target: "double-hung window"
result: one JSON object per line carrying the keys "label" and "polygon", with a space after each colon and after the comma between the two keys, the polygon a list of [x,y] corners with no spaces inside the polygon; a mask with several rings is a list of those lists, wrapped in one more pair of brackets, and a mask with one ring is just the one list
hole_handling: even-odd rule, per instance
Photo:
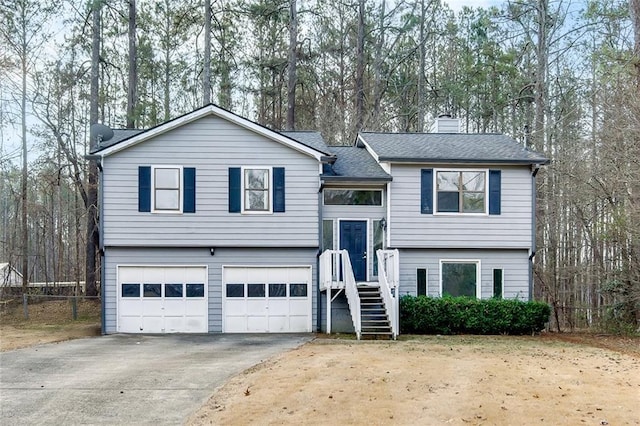
{"label": "double-hung window", "polygon": [[487,205],[487,184],[486,171],[447,171],[438,170],[436,173],[436,211],[439,213],[473,213],[482,214],[486,213]]}
{"label": "double-hung window", "polygon": [[272,167],[246,166],[244,167],[229,167],[228,205],[230,213],[257,214],[285,213],[285,167]]}
{"label": "double-hung window", "polygon": [[271,199],[270,195],[271,187],[271,168],[243,168],[243,212],[271,212]]}
{"label": "double-hung window", "polygon": [[181,212],[182,208],[182,168],[178,166],[155,166],[152,168],[153,202],[153,212]]}
{"label": "double-hung window", "polygon": [[158,165],[154,166],[138,166],[138,212],[164,213],[196,213],[196,169],[192,167],[187,167],[167,165]]}

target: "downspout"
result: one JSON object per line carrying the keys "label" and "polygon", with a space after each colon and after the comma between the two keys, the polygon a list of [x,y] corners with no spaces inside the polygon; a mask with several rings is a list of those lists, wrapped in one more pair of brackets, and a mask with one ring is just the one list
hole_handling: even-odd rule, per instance
{"label": "downspout", "polygon": [[534,291],[533,278],[533,260],[535,256],[537,247],[536,246],[536,210],[537,206],[536,201],[536,176],[540,169],[540,166],[536,164],[534,167],[532,174],[532,219],[531,232],[532,240],[530,252],[529,257],[529,295],[528,300],[531,301],[533,300]]}
{"label": "downspout", "polygon": [[100,273],[101,303],[103,307],[101,310],[101,331],[102,335],[106,335],[106,309],[104,309],[106,298],[106,274],[104,237],[103,228],[104,213],[103,168],[103,158],[102,155],[98,162],[99,176],[98,184],[99,198],[99,208],[98,212],[99,216],[98,224],[100,259]]}
{"label": "downspout", "polygon": [[385,244],[384,248],[387,249],[391,246],[391,191],[391,182],[387,182],[386,187],[386,229],[384,230],[385,234]]}
{"label": "downspout", "polygon": [[322,305],[321,301],[320,280],[320,257],[322,248],[323,234],[322,236],[323,228],[322,196],[322,187],[320,187],[318,193],[318,250],[316,258],[316,283],[317,281],[316,290],[317,295],[316,300],[317,311],[316,326],[317,332],[320,333],[321,331],[321,319]]}

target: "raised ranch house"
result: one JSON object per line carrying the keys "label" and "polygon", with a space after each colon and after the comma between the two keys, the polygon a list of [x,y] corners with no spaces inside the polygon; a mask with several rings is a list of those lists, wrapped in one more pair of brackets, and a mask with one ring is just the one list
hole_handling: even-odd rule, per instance
{"label": "raised ranch house", "polygon": [[276,132],[211,104],[148,130],[117,130],[114,137],[101,143],[90,155],[99,162],[100,177],[103,325],[105,333],[210,333],[339,331],[396,336],[398,332],[398,297],[405,294],[439,296],[445,294],[487,298],[497,296],[527,300],[532,293],[531,259],[535,253],[535,175],[547,159],[520,146],[515,140],[500,134],[460,134],[458,120],[444,117],[435,121],[433,133],[360,133],[351,147],[327,146],[318,132]]}

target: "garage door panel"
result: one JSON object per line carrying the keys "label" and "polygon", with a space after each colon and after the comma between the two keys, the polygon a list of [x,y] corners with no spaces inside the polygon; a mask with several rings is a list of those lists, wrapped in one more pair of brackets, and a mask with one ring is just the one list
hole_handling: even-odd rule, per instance
{"label": "garage door panel", "polygon": [[285,299],[284,300],[280,299],[275,299],[271,298],[270,300],[269,298],[269,308],[273,313],[274,311],[274,315],[277,315],[276,312],[287,312],[289,305],[289,301]]}
{"label": "garage door panel", "polygon": [[[311,267],[292,266],[290,267],[223,267],[223,296],[224,332],[311,332]],[[294,321],[290,321],[292,317],[296,317]]]}
{"label": "garage door panel", "polygon": [[190,317],[188,316],[183,319],[183,324],[185,324],[187,329],[198,330],[206,330],[202,332],[206,332],[208,325],[206,321],[203,317],[199,316],[200,317]]}
{"label": "garage door panel", "polygon": [[185,301],[181,299],[165,299],[164,306],[164,317],[184,317],[187,311]]}
{"label": "garage door panel", "polygon": [[230,316],[226,318],[225,325],[225,332],[234,333],[242,333],[247,332],[246,319],[244,316]]}
{"label": "garage door panel", "polygon": [[269,327],[268,328],[268,332],[274,332],[278,333],[283,332],[289,332],[289,320],[287,316],[277,316],[279,317],[270,316],[268,320]]}
{"label": "garage door panel", "polygon": [[307,300],[291,300],[289,303],[289,311],[291,315],[296,315],[298,316],[303,315],[307,315],[309,307],[308,304]]}
{"label": "garage door panel", "polygon": [[267,315],[261,316],[251,316],[247,316],[247,332],[267,332]]}
{"label": "garage door panel", "polygon": [[236,316],[240,315],[242,316],[246,315],[247,311],[247,305],[244,299],[242,300],[231,299],[227,299],[226,307],[229,315],[232,316]]}
{"label": "garage door panel", "polygon": [[165,317],[165,332],[172,333],[179,332],[184,329],[185,324],[185,321],[183,317]]}
{"label": "garage door panel", "polygon": [[127,333],[136,333],[140,332],[142,325],[143,327],[141,316],[137,316],[135,317],[120,317],[120,332]]}
{"label": "garage door panel", "polygon": [[265,299],[259,300],[254,299],[250,299],[246,301],[247,309],[247,314],[259,313],[265,311],[267,308],[267,302]]}
{"label": "garage door panel", "polygon": [[143,276],[144,282],[158,282],[160,283],[165,282],[165,272],[164,268],[143,268]]}
{"label": "garage door panel", "polygon": [[308,316],[289,316],[289,327],[292,332],[306,332],[308,329]]}
{"label": "garage door panel", "polygon": [[120,303],[120,316],[140,316],[141,310],[141,301],[138,297],[134,299],[122,299]]}
{"label": "garage door panel", "polygon": [[143,299],[141,303],[142,309],[142,316],[151,316],[153,317],[158,316],[162,316],[163,304],[162,299],[155,300]]}
{"label": "garage door panel", "polygon": [[146,333],[164,333],[164,321],[162,317],[158,316],[153,317],[147,316],[142,316],[142,331]]}

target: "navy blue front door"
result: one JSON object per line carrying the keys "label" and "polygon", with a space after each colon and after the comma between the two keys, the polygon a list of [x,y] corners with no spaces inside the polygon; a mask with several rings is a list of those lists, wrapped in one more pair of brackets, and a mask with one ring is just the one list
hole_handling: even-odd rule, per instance
{"label": "navy blue front door", "polygon": [[340,221],[340,249],[345,249],[348,251],[352,267],[356,281],[366,281],[367,261],[367,221]]}

